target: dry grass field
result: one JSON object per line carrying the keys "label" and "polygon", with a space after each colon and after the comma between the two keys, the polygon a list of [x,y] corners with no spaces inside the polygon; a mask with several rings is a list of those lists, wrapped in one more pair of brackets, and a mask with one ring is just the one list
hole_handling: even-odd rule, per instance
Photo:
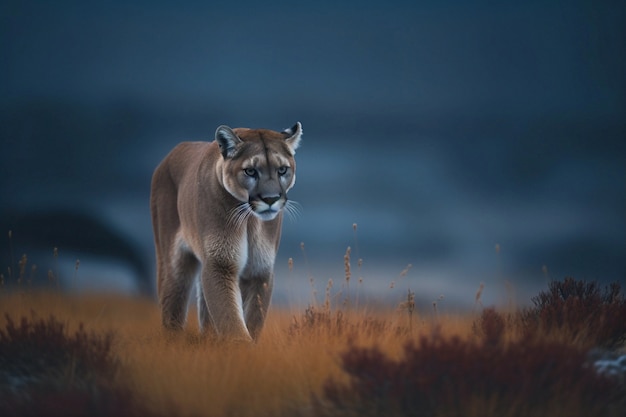
{"label": "dry grass field", "polygon": [[594,283],[568,279],[551,283],[550,288],[533,299],[534,308],[503,312],[486,307],[473,313],[423,318],[415,311],[411,293],[395,307],[372,309],[327,303],[300,309],[271,308],[260,342],[254,345],[232,345],[209,340],[198,333],[194,308],[190,311],[188,327],[181,333],[171,334],[161,330],[158,306],[153,300],[99,294],[72,296],[53,290],[34,290],[25,286],[10,290],[0,287],[0,416],[26,415],[153,416],[528,416],[621,416],[626,404],[626,389],[623,379],[600,376],[589,364],[588,353],[591,348],[623,351],[626,334],[626,302],[617,284],[603,290]]}

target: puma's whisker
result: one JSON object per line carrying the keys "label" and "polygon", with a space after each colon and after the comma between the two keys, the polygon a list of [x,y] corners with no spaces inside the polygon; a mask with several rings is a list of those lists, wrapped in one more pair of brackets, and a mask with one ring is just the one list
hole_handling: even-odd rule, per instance
{"label": "puma's whisker", "polygon": [[284,207],[285,211],[290,219],[294,220],[298,219],[301,215],[302,207],[298,202],[292,200],[288,200],[285,205]]}
{"label": "puma's whisker", "polygon": [[232,226],[236,229],[240,227],[247,219],[252,213],[252,209],[249,203],[245,202],[233,208],[228,216],[227,223]]}

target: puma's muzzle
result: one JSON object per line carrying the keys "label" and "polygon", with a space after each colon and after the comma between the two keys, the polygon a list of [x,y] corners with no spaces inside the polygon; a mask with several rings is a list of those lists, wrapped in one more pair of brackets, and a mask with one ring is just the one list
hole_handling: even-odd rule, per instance
{"label": "puma's muzzle", "polygon": [[258,196],[255,198],[251,198],[249,201],[253,214],[262,220],[266,221],[274,219],[276,216],[285,206],[287,199],[284,194],[279,194],[277,195]]}

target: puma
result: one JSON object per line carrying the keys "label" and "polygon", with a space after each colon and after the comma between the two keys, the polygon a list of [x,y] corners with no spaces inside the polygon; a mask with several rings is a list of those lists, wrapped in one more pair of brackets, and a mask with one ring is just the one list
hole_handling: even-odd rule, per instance
{"label": "puma", "polygon": [[300,122],[281,132],[263,129],[218,127],[213,142],[184,142],[176,146],[155,169],[151,185],[151,210],[157,262],[157,290],[163,326],[168,329],[182,329],[186,321],[188,300],[193,287],[197,283],[197,306],[200,329],[224,340],[257,341],[264,324],[272,295],[274,263],[280,240],[283,211],[296,211],[294,203],[287,199],[287,192],[294,186],[296,166],[294,156],[303,134]]}

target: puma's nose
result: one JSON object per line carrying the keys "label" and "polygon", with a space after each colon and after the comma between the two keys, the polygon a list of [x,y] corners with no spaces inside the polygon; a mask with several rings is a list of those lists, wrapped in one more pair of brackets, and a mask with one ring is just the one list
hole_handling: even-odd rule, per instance
{"label": "puma's nose", "polygon": [[280,195],[276,195],[278,196],[273,196],[263,197],[261,198],[263,202],[264,202],[270,206],[274,203],[280,199]]}

